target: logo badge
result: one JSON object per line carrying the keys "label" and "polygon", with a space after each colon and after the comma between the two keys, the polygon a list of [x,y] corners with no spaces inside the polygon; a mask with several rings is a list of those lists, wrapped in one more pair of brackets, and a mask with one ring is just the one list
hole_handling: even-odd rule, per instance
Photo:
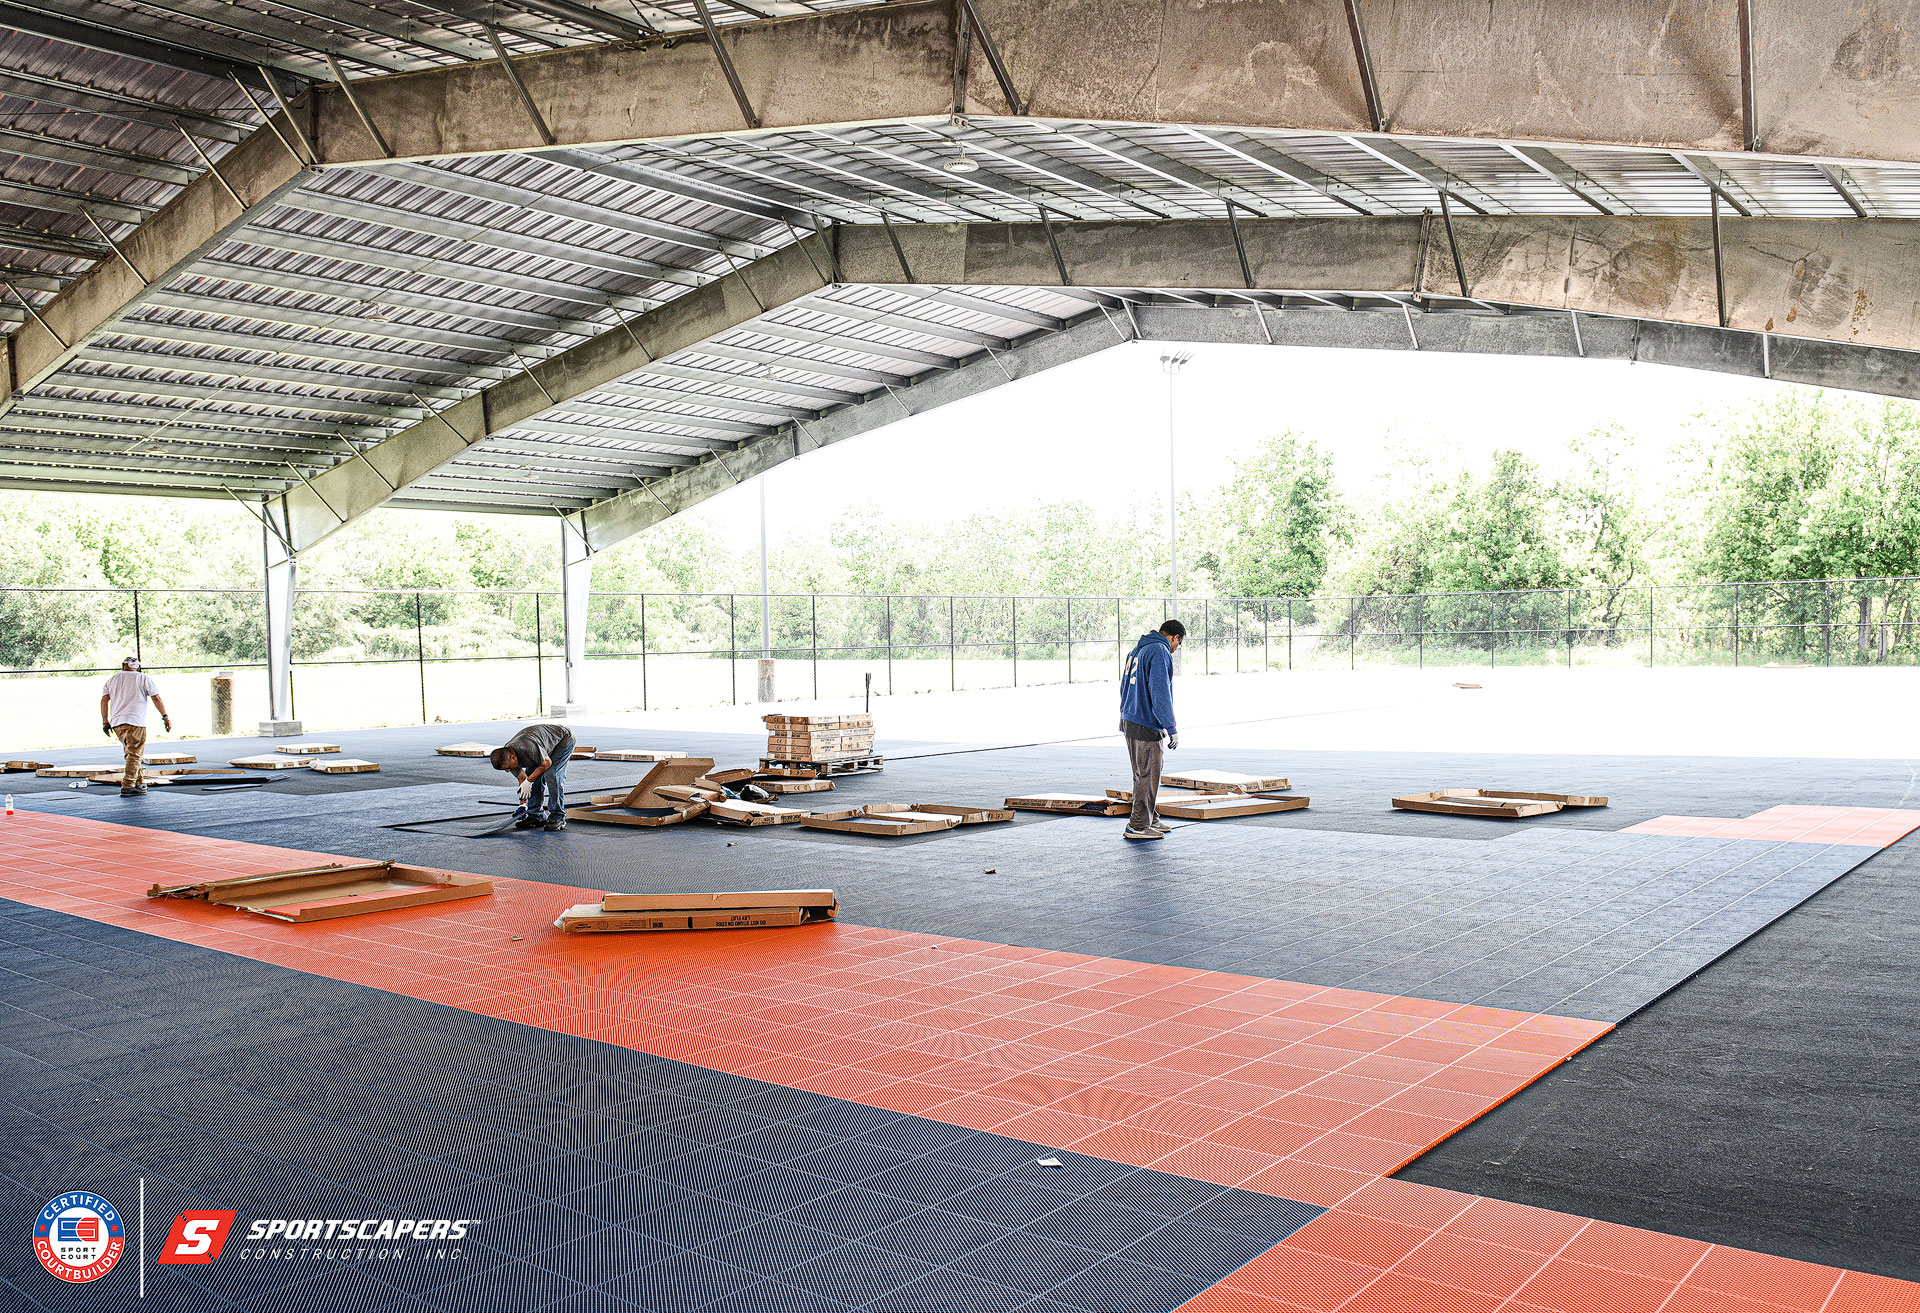
{"label": "logo badge", "polygon": [[104,1198],[88,1192],[73,1192],[51,1199],[37,1215],[34,1231],[34,1250],[43,1267],[55,1277],[74,1284],[95,1281],[111,1270],[125,1250],[125,1230],[122,1218]]}
{"label": "logo badge", "polygon": [[236,1218],[236,1212],[231,1210],[204,1210],[184,1212],[178,1216],[160,1250],[156,1261],[161,1264],[207,1264],[218,1257]]}

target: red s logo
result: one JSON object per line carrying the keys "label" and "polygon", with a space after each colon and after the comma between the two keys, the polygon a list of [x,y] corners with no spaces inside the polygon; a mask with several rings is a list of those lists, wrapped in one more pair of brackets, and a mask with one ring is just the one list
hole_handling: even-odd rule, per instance
{"label": "red s logo", "polygon": [[155,1262],[163,1264],[206,1264],[218,1257],[236,1217],[236,1211],[207,1210],[182,1213],[177,1217]]}

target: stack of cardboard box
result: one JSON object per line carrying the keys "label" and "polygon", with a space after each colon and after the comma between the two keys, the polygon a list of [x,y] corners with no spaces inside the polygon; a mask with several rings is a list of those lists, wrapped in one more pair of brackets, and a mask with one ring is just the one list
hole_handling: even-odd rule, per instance
{"label": "stack of cardboard box", "polygon": [[763,719],[768,728],[766,759],[771,762],[814,763],[824,764],[872,757],[874,753],[874,731],[871,714],[856,714],[801,716],[766,715]]}

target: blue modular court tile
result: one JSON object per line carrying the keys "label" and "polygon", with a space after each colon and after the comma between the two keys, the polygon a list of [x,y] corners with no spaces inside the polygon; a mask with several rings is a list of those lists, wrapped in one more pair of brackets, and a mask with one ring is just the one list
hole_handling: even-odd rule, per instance
{"label": "blue modular court tile", "polygon": [[1324,1212],[1320,1207],[1278,1197],[1231,1189],[1215,1199],[1200,1205],[1186,1216],[1187,1220],[1213,1227],[1238,1232],[1275,1243],[1286,1238]]}
{"label": "blue modular court tile", "polygon": [[696,1252],[765,1276],[773,1276],[802,1263],[811,1261],[848,1244],[847,1238],[782,1218],[771,1218],[699,1247]]}
{"label": "blue modular court tile", "polygon": [[916,1116],[906,1116],[897,1121],[882,1124],[855,1138],[875,1137],[891,1147],[905,1151],[919,1153],[931,1153],[977,1133],[968,1129]]}
{"label": "blue modular court tile", "polygon": [[684,1191],[642,1173],[628,1173],[597,1185],[559,1196],[556,1202],[589,1216],[611,1223],[624,1225],[653,1210],[684,1198]]}
{"label": "blue modular court tile", "polygon": [[866,1236],[863,1243],[937,1263],[953,1262],[1009,1234],[1009,1229],[980,1219],[930,1208]]}
{"label": "blue modular court tile", "polygon": [[1021,1227],[1074,1200],[1073,1194],[1032,1183],[996,1178],[943,1201],[941,1207],[947,1210],[981,1218],[1007,1227]]}
{"label": "blue modular court tile", "polygon": [[929,1313],[934,1310],[952,1310],[957,1313],[1011,1313],[1031,1301],[1030,1293],[999,1285],[974,1274],[942,1268],[859,1306],[863,1313]]}
{"label": "blue modular court tile", "polygon": [[687,1253],[641,1268],[629,1271],[601,1284],[596,1288],[657,1313],[675,1313],[696,1308],[759,1281],[761,1276],[705,1256]]}
{"label": "blue modular court tile", "polygon": [[865,1187],[926,1205],[937,1204],[993,1178],[989,1173],[929,1158],[921,1158],[909,1161],[868,1178],[862,1183]]}
{"label": "blue modular court tile", "polygon": [[1102,1252],[1036,1235],[1026,1230],[1011,1233],[955,1261],[953,1267],[1017,1289],[1039,1294],[1092,1267],[1104,1257]]}
{"label": "blue modular court tile", "polygon": [[[698,1308],[697,1313],[848,1313],[849,1306],[838,1300],[773,1279],[767,1279],[736,1289]],[[932,1309],[922,1313],[935,1313]]]}
{"label": "blue modular court tile", "polygon": [[[500,1278],[500,1269],[473,1275],[431,1291],[423,1297],[432,1306],[454,1313],[488,1313],[499,1308],[504,1289],[512,1289],[511,1297],[519,1308],[535,1309],[557,1300],[587,1293],[587,1287],[556,1272],[535,1266],[520,1264],[513,1267],[510,1286]],[[374,1313],[382,1307],[375,1304],[368,1313]]]}
{"label": "blue modular court tile", "polygon": [[1029,1224],[1026,1229],[1040,1236],[1110,1252],[1123,1248],[1167,1224],[1166,1218],[1103,1201],[1080,1198],[1075,1199]]}
{"label": "blue modular court tile", "polygon": [[843,1186],[786,1212],[785,1217],[850,1239],[858,1239],[923,1211],[919,1204],[858,1186]]}
{"label": "blue modular court tile", "polygon": [[843,1183],[788,1166],[770,1166],[762,1170],[733,1180],[720,1182],[709,1187],[709,1192],[718,1198],[771,1214],[784,1213],[840,1188]]}
{"label": "blue modular court tile", "polygon": [[648,1129],[620,1136],[600,1145],[586,1147],[581,1152],[586,1156],[629,1170],[648,1170],[656,1165],[697,1152],[710,1146],[661,1131]]}
{"label": "blue modular court tile", "polygon": [[1173,1273],[1118,1258],[1108,1258],[1047,1292],[1050,1298],[1101,1313],[1168,1313],[1212,1283],[1199,1277]]}
{"label": "blue modular court tile", "polygon": [[770,1164],[783,1165],[820,1149],[821,1133],[801,1129],[785,1122],[770,1122],[766,1127],[727,1139],[722,1144],[729,1150],[761,1159]]}
{"label": "blue modular court tile", "polygon": [[843,1140],[824,1146],[791,1161],[790,1166],[844,1184],[859,1184],[878,1174],[914,1161],[916,1154],[901,1151],[867,1140]]}
{"label": "blue modular court tile", "polygon": [[855,1242],[788,1269],[779,1274],[782,1281],[856,1306],[922,1277],[935,1269],[933,1265],[909,1256]]}
{"label": "blue modular court tile", "polygon": [[536,1255],[533,1263],[582,1285],[596,1286],[629,1272],[681,1257],[685,1251],[666,1242],[620,1228],[608,1227],[574,1237]]}
{"label": "blue modular court tile", "polygon": [[623,1225],[638,1232],[690,1248],[765,1220],[766,1214],[700,1194],[690,1194],[675,1202],[642,1214]]}
{"label": "blue modular court tile", "polygon": [[1271,1242],[1234,1231],[1181,1219],[1172,1221],[1120,1251],[1118,1256],[1131,1261],[1216,1281],[1271,1247]]}
{"label": "blue modular court tile", "polygon": [[1116,1202],[1141,1211],[1168,1217],[1180,1216],[1226,1193],[1226,1188],[1141,1167],[1089,1192],[1089,1198]]}
{"label": "blue modular court tile", "polygon": [[837,1102],[806,1114],[790,1118],[796,1126],[845,1137],[861,1137],[867,1133],[903,1120],[904,1115],[884,1109],[858,1104]]}

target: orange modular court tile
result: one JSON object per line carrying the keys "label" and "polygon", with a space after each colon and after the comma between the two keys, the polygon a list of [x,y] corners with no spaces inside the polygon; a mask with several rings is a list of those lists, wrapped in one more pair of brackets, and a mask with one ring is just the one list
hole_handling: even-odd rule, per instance
{"label": "orange modular court tile", "polygon": [[1328,1204],[1400,1166],[1606,1032],[1608,1024],[840,924],[793,930],[645,936],[564,936],[550,925],[560,908],[599,897],[597,891],[497,878],[492,898],[296,927],[194,902],[146,900],[148,884],[312,864],[326,856],[25,812],[6,835],[19,857],[0,877],[0,895],[312,972],[823,1093],[1216,1182]]}
{"label": "orange modular court tile", "polygon": [[[1185,1306],[1196,1313],[1367,1313],[1371,1310],[1722,1313],[1920,1313],[1920,1287],[1381,1178],[1609,1030],[1608,1024],[838,924],[789,931],[569,938],[550,928],[556,912],[599,891],[496,878],[493,897],[298,927],[192,902],[146,900],[147,885],[313,864],[325,855],[24,812],[6,823],[0,897],[812,1091],[1325,1206],[1330,1211]],[[1863,818],[1790,817],[1796,823],[1883,834],[1892,825],[1879,813]]]}
{"label": "orange modular court tile", "polygon": [[1231,1313],[1250,1308],[1307,1313],[1362,1313],[1367,1310],[1499,1309],[1503,1313],[1909,1313],[1920,1308],[1920,1285],[1669,1236],[1396,1180],[1371,1182],[1290,1237],[1183,1306],[1181,1313]]}
{"label": "orange modular court tile", "polygon": [[1627,828],[1623,833],[1695,837],[1733,838],[1877,848],[1885,848],[1920,826],[1920,810],[1849,807],[1781,805],[1742,819],[1674,816],[1661,816]]}

